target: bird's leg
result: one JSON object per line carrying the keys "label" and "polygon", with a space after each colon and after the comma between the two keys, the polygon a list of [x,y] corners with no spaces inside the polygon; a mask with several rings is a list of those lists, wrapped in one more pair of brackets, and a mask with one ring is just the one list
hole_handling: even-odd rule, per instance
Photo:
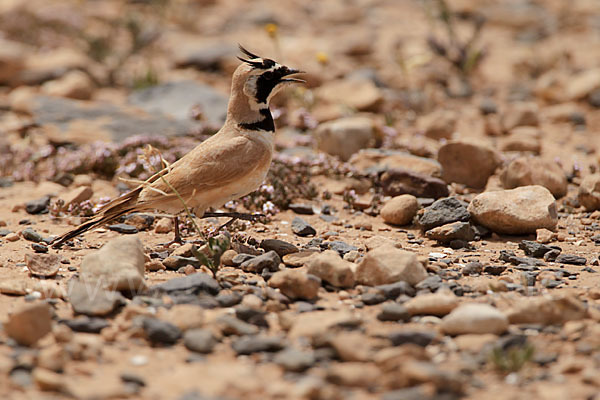
{"label": "bird's leg", "polygon": [[174,239],[166,243],[160,245],[166,248],[170,247],[173,243],[182,244],[184,243],[184,241],[181,236],[179,226],[179,221],[177,216],[173,216],[174,230]]}
{"label": "bird's leg", "polygon": [[252,214],[248,213],[230,212],[205,212],[201,218],[208,218],[217,217],[215,218],[224,217],[228,217],[234,219],[230,221],[225,225],[228,225],[234,221],[235,219],[239,219],[253,222],[257,220],[262,217],[265,217],[265,215],[260,213]]}

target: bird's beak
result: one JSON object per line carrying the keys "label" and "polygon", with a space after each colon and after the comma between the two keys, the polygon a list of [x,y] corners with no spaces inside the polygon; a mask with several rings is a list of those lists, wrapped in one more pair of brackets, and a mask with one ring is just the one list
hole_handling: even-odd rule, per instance
{"label": "bird's beak", "polygon": [[287,78],[283,78],[279,81],[283,82],[292,83],[306,83],[306,81],[304,80],[288,76],[298,74],[306,72],[298,70],[297,69],[289,68],[286,67],[286,72],[284,76]]}

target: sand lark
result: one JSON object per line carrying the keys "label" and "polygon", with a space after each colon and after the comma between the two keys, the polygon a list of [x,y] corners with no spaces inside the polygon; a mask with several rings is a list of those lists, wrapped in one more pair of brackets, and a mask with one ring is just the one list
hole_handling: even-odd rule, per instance
{"label": "sand lark", "polygon": [[[158,210],[175,215],[184,209],[179,195],[197,216],[216,216],[245,217],[242,213],[204,213],[208,208],[221,206],[227,202],[245,196],[258,188],[265,178],[270,166],[274,148],[274,122],[269,109],[270,101],[276,93],[289,84],[305,82],[289,76],[302,72],[277,63],[270,59],[257,56],[239,46],[246,58],[238,57],[243,63],[233,73],[231,92],[225,123],[219,131],[176,162],[154,175],[143,184],[107,204],[89,221],[55,239],[52,247],[58,247],[65,242],[90,229],[129,213],[150,210]],[[175,241],[181,241],[176,222]]]}

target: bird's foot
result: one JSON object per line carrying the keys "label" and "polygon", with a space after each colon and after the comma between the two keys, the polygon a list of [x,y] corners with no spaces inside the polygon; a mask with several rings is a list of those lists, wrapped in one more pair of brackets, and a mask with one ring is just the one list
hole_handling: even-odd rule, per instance
{"label": "bird's foot", "polygon": [[254,214],[249,213],[229,212],[214,212],[208,213],[207,211],[201,218],[206,218],[217,217],[215,218],[224,217],[228,217],[234,219],[239,219],[254,222],[258,221],[260,218],[264,218],[266,216],[261,213],[252,213]]}

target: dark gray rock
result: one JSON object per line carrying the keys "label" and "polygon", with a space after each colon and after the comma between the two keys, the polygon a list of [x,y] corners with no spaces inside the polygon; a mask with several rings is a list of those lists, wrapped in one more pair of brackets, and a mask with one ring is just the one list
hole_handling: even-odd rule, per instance
{"label": "dark gray rock", "polygon": [[362,294],[360,300],[366,305],[374,305],[382,303],[387,300],[386,296],[380,291],[375,290],[371,290],[367,292]]}
{"label": "dark gray rock", "polygon": [[535,257],[537,258],[541,258],[548,252],[554,249],[560,252],[560,248],[554,246],[550,246],[533,241],[523,240],[519,243],[519,248],[523,250],[527,256]]}
{"label": "dark gray rock", "polygon": [[462,222],[466,222],[470,219],[470,215],[464,203],[453,197],[450,197],[438,200],[424,210],[424,212],[418,220],[419,224],[424,231],[427,231],[436,227],[459,221]]}
{"label": "dark gray rock", "polygon": [[259,328],[255,325],[248,323],[237,318],[231,315],[223,315],[217,318],[216,323],[223,335],[229,336],[230,335],[236,335],[240,336],[253,335],[257,334],[259,332]]}
{"label": "dark gray rock", "polygon": [[125,304],[125,298],[118,292],[104,290],[92,284],[87,284],[77,280],[70,280],[68,287],[69,301],[75,313],[91,316],[104,316],[110,314],[118,307]]}
{"label": "dark gray rock", "polygon": [[497,276],[503,273],[507,268],[506,266],[493,265],[489,265],[484,267],[483,272],[486,274],[493,275]]}
{"label": "dark gray rock", "polygon": [[401,321],[405,322],[410,320],[410,315],[406,308],[401,304],[395,302],[391,302],[383,305],[383,306],[380,312],[377,316],[377,319],[381,321]]}
{"label": "dark gray rock", "polygon": [[196,295],[202,292],[212,295],[216,295],[220,291],[220,287],[217,281],[210,276],[204,273],[196,273],[183,277],[175,278],[163,283],[156,285],[151,288],[151,291],[156,291],[169,293],[194,294]]}
{"label": "dark gray rock", "polygon": [[416,331],[400,331],[396,332],[393,332],[388,335],[388,339],[391,341],[394,346],[398,346],[406,344],[414,344],[419,346],[424,347],[428,346],[435,338],[435,333],[430,332]]}
{"label": "dark gray rock", "polygon": [[476,262],[470,262],[466,264],[462,271],[463,276],[481,274],[483,270],[483,266],[484,265],[479,262],[475,261]]}
{"label": "dark gray rock", "polygon": [[292,372],[302,372],[314,365],[316,361],[314,354],[311,352],[302,351],[292,348],[288,348],[276,354],[273,360],[274,362],[282,367],[287,371]]}
{"label": "dark gray rock", "polygon": [[85,316],[80,316],[73,319],[63,321],[70,329],[76,332],[93,333],[100,333],[101,330],[109,326],[108,320],[102,318],[92,317],[92,318]]}
{"label": "dark gray rock", "polygon": [[433,292],[434,292],[441,287],[442,281],[441,277],[438,275],[432,275],[415,285],[415,289],[418,291],[423,290],[427,290]]}
{"label": "dark gray rock", "polygon": [[213,335],[209,330],[203,329],[193,329],[186,331],[183,337],[185,347],[189,350],[199,353],[211,353],[213,350],[217,342]]}
{"label": "dark gray rock", "polygon": [[237,254],[232,260],[232,263],[236,266],[238,266],[251,259],[256,257],[256,255],[249,254],[243,253],[239,253],[241,254]]}
{"label": "dark gray rock", "polygon": [[270,251],[264,254],[250,259],[242,263],[240,266],[244,271],[251,272],[260,273],[264,270],[273,271],[277,271],[281,262],[279,255],[274,251]]}
{"label": "dark gray rock", "polygon": [[159,115],[177,120],[191,123],[192,108],[200,108],[203,118],[213,124],[218,125],[222,124],[225,120],[227,109],[228,98],[224,95],[209,86],[193,81],[182,81],[168,82],[143,89],[135,91],[128,98],[129,103],[138,107],[152,115]]}
{"label": "dark gray rock", "polygon": [[325,243],[326,249],[327,249],[333,250],[339,253],[341,257],[342,257],[347,253],[351,251],[357,251],[358,249],[357,247],[346,243],[342,241],[336,240],[338,241],[333,241]]}
{"label": "dark gray rock", "polygon": [[139,230],[146,230],[151,228],[155,220],[154,216],[146,214],[138,213],[134,213],[126,216],[125,220],[128,224],[133,225]]}
{"label": "dark gray rock", "polygon": [[194,268],[198,269],[203,265],[202,262],[194,257],[170,256],[165,258],[162,262],[165,267],[170,270],[177,270],[188,265],[192,265]]}
{"label": "dark gray rock", "polygon": [[232,307],[238,304],[242,301],[242,295],[237,292],[225,292],[221,291],[215,298],[218,303],[220,307]]}
{"label": "dark gray rock", "polygon": [[292,221],[291,228],[292,226],[292,230],[296,235],[301,236],[305,236],[316,235],[316,230],[309,224],[301,218],[299,217],[295,217]]}
{"label": "dark gray rock", "polygon": [[49,212],[48,207],[50,203],[50,196],[44,196],[42,198],[30,201],[25,203],[25,209],[28,214],[39,214]]}
{"label": "dark gray rock", "polygon": [[282,240],[274,239],[263,239],[260,244],[259,247],[265,250],[266,252],[271,251],[275,251],[281,258],[285,255],[298,252],[299,250],[297,247],[290,243]]}
{"label": "dark gray rock", "polygon": [[587,262],[587,258],[569,254],[559,254],[554,261],[557,263],[567,264],[574,265],[586,265]]}
{"label": "dark gray rock", "polygon": [[44,244],[36,243],[32,243],[31,248],[37,253],[47,253],[48,251],[48,247]]}
{"label": "dark gray rock", "polygon": [[43,237],[42,235],[31,228],[27,228],[22,231],[22,235],[26,240],[38,243],[43,241]]}
{"label": "dark gray rock", "polygon": [[376,286],[375,288],[383,292],[387,299],[395,299],[402,295],[413,297],[416,292],[414,288],[411,285],[404,281],[399,281],[394,283]]}
{"label": "dark gray rock", "polygon": [[545,253],[543,257],[544,261],[548,261],[550,262],[555,261],[558,256],[559,256],[561,251],[556,249],[553,249]]}
{"label": "dark gray rock", "polygon": [[500,252],[499,259],[506,262],[510,263],[514,265],[518,265],[523,264],[531,266],[545,266],[545,263],[539,260],[533,258],[525,257],[520,257],[516,256],[514,252],[510,250],[501,250]]}
{"label": "dark gray rock", "polygon": [[422,198],[427,198],[438,199],[449,195],[447,184],[443,180],[423,174],[405,169],[396,168],[388,170],[381,175],[381,182],[384,195],[391,196],[397,196],[403,194],[410,194]]}
{"label": "dark gray rock", "polygon": [[126,234],[133,234],[138,233],[138,229],[134,226],[127,224],[123,223],[119,223],[119,224],[108,225],[108,229],[109,229],[116,232]]}
{"label": "dark gray rock", "polygon": [[176,343],[182,335],[181,330],[176,326],[168,322],[153,318],[144,318],[142,325],[145,335],[150,342],[157,344],[171,345]]}
{"label": "dark gray rock", "polygon": [[278,352],[286,346],[284,342],[280,337],[262,336],[245,336],[233,342],[232,347],[238,355],[247,355],[259,352]]}
{"label": "dark gray rock", "polygon": [[308,215],[312,215],[314,214],[314,210],[312,205],[308,204],[300,203],[293,203],[288,206],[288,208],[298,214]]}
{"label": "dark gray rock", "polygon": [[11,233],[12,233],[12,231],[8,229],[3,229],[5,228],[1,229],[0,230],[0,237],[4,237]]}
{"label": "dark gray rock", "polygon": [[235,307],[236,317],[241,320],[259,326],[268,327],[268,323],[266,322],[265,317],[267,313],[265,311],[241,304]]}

